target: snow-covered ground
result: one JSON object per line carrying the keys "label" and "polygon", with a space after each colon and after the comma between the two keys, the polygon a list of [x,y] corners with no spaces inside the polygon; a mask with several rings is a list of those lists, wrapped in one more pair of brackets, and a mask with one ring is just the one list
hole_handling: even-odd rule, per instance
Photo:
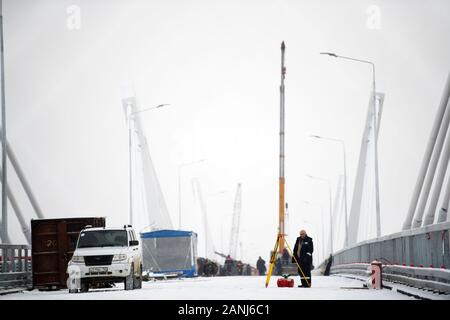
{"label": "snow-covered ground", "polygon": [[69,294],[67,290],[47,292],[34,290],[0,296],[0,300],[13,299],[48,300],[66,300],[71,299],[92,300],[133,299],[131,300],[151,299],[174,300],[210,300],[214,299],[223,300],[294,300],[300,299],[311,300],[320,300],[324,299],[331,300],[394,300],[415,299],[408,296],[388,289],[380,290],[363,289],[363,281],[333,276],[328,277],[320,276],[313,276],[313,288],[298,288],[299,278],[295,277],[295,288],[278,288],[276,284],[278,276],[272,276],[269,287],[265,289],[265,276],[235,276],[235,277],[191,278],[151,281],[143,283],[143,289],[124,292],[122,284],[117,284],[117,288],[91,290],[86,293]]}

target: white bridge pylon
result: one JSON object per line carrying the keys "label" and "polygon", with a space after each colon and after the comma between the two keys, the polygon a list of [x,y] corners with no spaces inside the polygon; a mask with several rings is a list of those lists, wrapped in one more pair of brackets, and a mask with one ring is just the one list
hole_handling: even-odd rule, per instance
{"label": "white bridge pylon", "polygon": [[[352,200],[349,219],[348,233],[348,245],[350,246],[362,240],[367,240],[358,238],[360,229],[360,218],[363,207],[369,207],[368,210],[364,210],[365,213],[369,215],[368,218],[375,217],[376,213],[375,205],[372,205],[370,200],[372,195],[371,189],[373,186],[375,180],[370,178],[371,174],[373,174],[373,170],[368,170],[373,164],[373,154],[375,146],[374,141],[375,135],[378,137],[383,106],[384,98],[384,93],[375,93],[376,99],[376,112],[373,109],[373,94],[372,94],[369,102],[365,126],[362,138],[359,159]],[[376,119],[377,127],[374,131],[374,120],[375,112],[376,114]]]}
{"label": "white bridge pylon", "polygon": [[148,144],[143,129],[136,97],[132,96],[122,100],[125,113],[130,117],[128,122],[132,133],[131,140],[132,160],[132,181],[134,190],[132,198],[133,206],[137,210],[133,210],[133,219],[138,231],[169,229],[173,229],[172,222],[168,210],[152,160],[150,153]]}

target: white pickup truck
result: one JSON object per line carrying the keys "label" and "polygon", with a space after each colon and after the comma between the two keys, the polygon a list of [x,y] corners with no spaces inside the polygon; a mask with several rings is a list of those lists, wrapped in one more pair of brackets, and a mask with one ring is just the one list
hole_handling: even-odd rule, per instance
{"label": "white pickup truck", "polygon": [[69,292],[73,293],[78,292],[87,292],[90,287],[99,284],[110,284],[119,282],[123,282],[125,290],[138,289],[142,287],[142,252],[134,231],[130,225],[126,225],[123,229],[99,228],[85,228],[80,233],[75,251],[68,265],[67,272],[69,276],[68,283]]}

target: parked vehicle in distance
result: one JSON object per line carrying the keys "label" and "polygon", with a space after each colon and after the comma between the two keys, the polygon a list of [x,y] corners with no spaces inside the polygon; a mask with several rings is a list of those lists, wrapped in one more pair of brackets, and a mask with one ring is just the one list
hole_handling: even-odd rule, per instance
{"label": "parked vehicle in distance", "polygon": [[[138,289],[142,287],[142,251],[133,228],[129,225],[125,225],[122,229],[118,228],[95,228],[87,227],[80,232],[79,238],[72,258],[69,263],[67,270],[72,285],[68,285],[70,293],[81,292],[87,292],[89,288],[100,284],[109,285],[123,281],[125,290]],[[77,282],[77,287],[73,286],[74,282]]]}

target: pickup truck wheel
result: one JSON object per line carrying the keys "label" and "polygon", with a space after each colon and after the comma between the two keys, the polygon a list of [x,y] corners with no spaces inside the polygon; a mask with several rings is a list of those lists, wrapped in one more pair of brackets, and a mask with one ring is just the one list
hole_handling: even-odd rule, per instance
{"label": "pickup truck wheel", "polygon": [[133,289],[141,289],[142,287],[142,267],[141,265],[139,272],[139,276],[135,277],[134,278],[133,285]]}
{"label": "pickup truck wheel", "polygon": [[124,282],[124,289],[127,290],[133,290],[134,285],[134,266],[132,265],[131,264],[130,273],[125,279]]}

